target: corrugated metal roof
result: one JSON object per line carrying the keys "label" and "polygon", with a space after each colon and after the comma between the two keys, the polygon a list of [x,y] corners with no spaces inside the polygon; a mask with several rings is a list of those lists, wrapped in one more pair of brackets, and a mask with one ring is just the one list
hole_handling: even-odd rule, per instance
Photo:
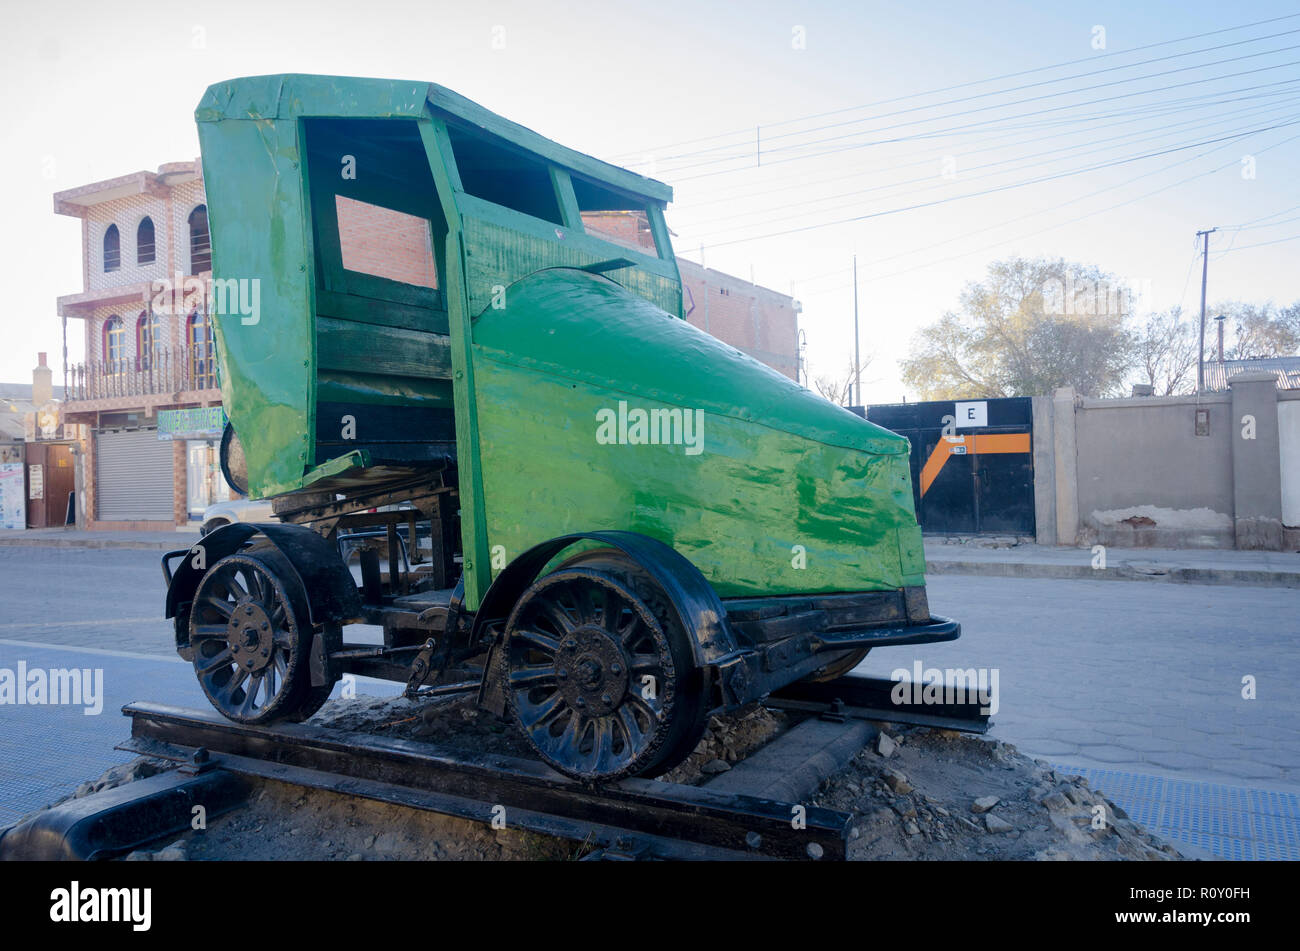
{"label": "corrugated metal roof", "polygon": [[1290,356],[1239,360],[1227,360],[1223,362],[1207,362],[1204,368],[1205,388],[1211,391],[1222,391],[1228,389],[1228,381],[1237,374],[1248,371],[1265,371],[1274,373],[1278,378],[1278,389],[1300,389],[1300,356]]}

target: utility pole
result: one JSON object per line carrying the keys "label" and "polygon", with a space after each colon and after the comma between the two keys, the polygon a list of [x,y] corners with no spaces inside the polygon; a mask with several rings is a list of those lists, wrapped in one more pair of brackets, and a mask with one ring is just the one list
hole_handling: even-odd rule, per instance
{"label": "utility pole", "polygon": [[854,297],[854,378],[855,382],[854,405],[862,405],[860,391],[860,367],[859,344],[858,301],[858,288],[856,258],[856,253],[853,257]]}
{"label": "utility pole", "polygon": [[1204,392],[1204,346],[1207,278],[1208,268],[1208,236],[1217,231],[1218,227],[1197,232],[1197,238],[1203,239],[1203,264],[1199,334],[1197,389],[1198,393]]}

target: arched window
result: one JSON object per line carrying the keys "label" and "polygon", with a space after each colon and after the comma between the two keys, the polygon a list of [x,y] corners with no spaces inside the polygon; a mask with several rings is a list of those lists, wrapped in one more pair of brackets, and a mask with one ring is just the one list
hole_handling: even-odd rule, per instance
{"label": "arched window", "polygon": [[112,373],[122,372],[126,351],[126,327],[121,317],[117,315],[111,315],[104,324],[103,354],[107,372]]}
{"label": "arched window", "polygon": [[216,388],[215,353],[211,333],[211,326],[206,314],[194,310],[189,316],[187,322],[187,335],[190,363],[190,388],[198,390]]}
{"label": "arched window", "polygon": [[191,213],[188,219],[190,232],[190,259],[191,265],[190,274],[198,274],[211,270],[211,249],[207,211],[205,205],[199,205]]}
{"label": "arched window", "polygon": [[161,322],[158,315],[141,311],[136,322],[136,335],[137,339],[136,360],[138,370],[145,371],[158,368],[157,356],[161,347]]}
{"label": "arched window", "polygon": [[120,236],[116,225],[110,224],[105,232],[103,240],[103,269],[106,273],[118,270],[120,266]]}
{"label": "arched window", "polygon": [[154,263],[156,259],[155,228],[151,218],[146,215],[140,222],[137,229],[136,246],[137,265]]}

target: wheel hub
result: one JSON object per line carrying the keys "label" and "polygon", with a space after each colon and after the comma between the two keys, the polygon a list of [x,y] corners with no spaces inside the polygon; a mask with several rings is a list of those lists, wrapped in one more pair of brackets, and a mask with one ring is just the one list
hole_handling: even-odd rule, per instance
{"label": "wheel hub", "polygon": [[274,651],[274,630],[269,616],[259,603],[249,600],[241,600],[236,606],[228,623],[227,643],[236,663],[250,671],[257,671],[271,663]]}
{"label": "wheel hub", "polygon": [[571,707],[585,716],[594,717],[604,716],[619,708],[629,683],[628,659],[616,637],[602,628],[592,625],[584,625],[562,640],[555,656],[556,675],[564,698]]}

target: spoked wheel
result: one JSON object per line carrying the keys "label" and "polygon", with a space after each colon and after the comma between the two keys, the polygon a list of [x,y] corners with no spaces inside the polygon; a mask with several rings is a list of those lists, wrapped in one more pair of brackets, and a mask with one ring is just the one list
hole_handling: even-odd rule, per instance
{"label": "spoked wheel", "polygon": [[507,695],[513,717],[541,758],[566,775],[589,781],[608,781],[632,775],[658,775],[687,757],[701,738],[709,709],[702,674],[695,665],[688,636],[656,582],[623,553],[603,549],[578,555],[530,587],[521,597],[506,625]]}
{"label": "spoked wheel", "polygon": [[848,674],[864,660],[871,648],[864,648],[852,652],[840,659],[829,663],[820,674],[806,678],[812,682],[825,682],[837,679]]}
{"label": "spoked wheel", "polygon": [[311,687],[308,660],[312,630],[306,618],[300,618],[294,606],[307,603],[291,566],[280,552],[269,548],[248,550],[222,558],[205,573],[196,590],[190,616],[190,639],[195,649],[193,663],[201,687],[215,708],[230,720],[246,723],[265,723],[300,715],[314,702],[317,709],[324,699]]}

